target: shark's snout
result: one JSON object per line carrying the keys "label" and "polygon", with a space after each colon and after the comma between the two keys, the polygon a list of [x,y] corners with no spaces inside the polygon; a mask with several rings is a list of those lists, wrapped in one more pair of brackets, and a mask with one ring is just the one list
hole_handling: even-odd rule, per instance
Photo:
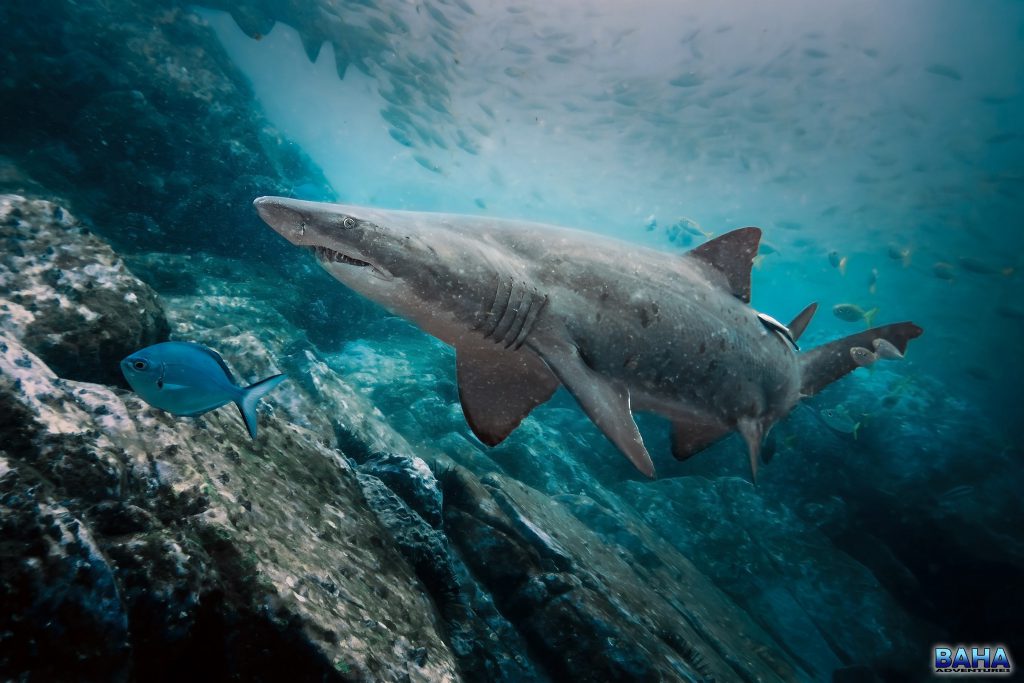
{"label": "shark's snout", "polygon": [[302,240],[305,234],[306,221],[303,212],[295,206],[295,200],[280,197],[264,196],[255,199],[253,203],[260,217],[277,232],[294,244],[299,245],[305,244]]}
{"label": "shark's snout", "polygon": [[365,270],[380,280],[390,280],[394,277],[385,266],[381,265],[379,255],[363,253],[368,249],[359,240],[366,234],[356,229],[357,219],[344,214],[342,206],[273,196],[263,196],[255,199],[253,204],[261,218],[276,231],[294,245],[311,248],[318,261],[332,272],[335,265]]}

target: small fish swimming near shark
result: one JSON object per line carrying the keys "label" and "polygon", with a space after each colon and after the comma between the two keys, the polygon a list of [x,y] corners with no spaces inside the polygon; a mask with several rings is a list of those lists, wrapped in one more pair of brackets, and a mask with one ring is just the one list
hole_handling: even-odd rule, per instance
{"label": "small fish swimming near shark", "polygon": [[858,439],[859,432],[862,426],[862,421],[853,418],[846,407],[841,404],[831,408],[821,409],[817,414],[820,420],[831,430],[839,434],[852,436],[854,440]]}
{"label": "small fish swimming near shark", "polygon": [[901,360],[905,357],[894,345],[884,339],[875,339],[872,343],[874,351],[868,349],[863,347],[855,346],[850,349],[850,356],[859,367],[869,367],[879,360]]}
{"label": "small fish swimming near shark", "polygon": [[120,362],[121,370],[132,389],[150,405],[178,416],[198,416],[232,402],[237,406],[250,436],[254,440],[257,435],[257,405],[259,400],[286,378],[284,374],[275,375],[243,388],[238,384],[225,362],[217,352],[200,344],[188,342],[165,342],[147,347],[130,355]]}
{"label": "small fish swimming near shark", "polygon": [[858,305],[849,303],[843,303],[833,306],[833,313],[835,317],[846,322],[853,322],[864,321],[866,325],[870,328],[873,323],[874,318],[878,311],[877,307],[871,309],[866,311]]}
{"label": "small fish swimming near shark", "polygon": [[828,257],[830,265],[838,270],[840,274],[845,276],[848,262],[848,257],[844,255],[840,255],[838,251],[833,250],[828,253]]}
{"label": "small fish swimming near shark", "polygon": [[885,339],[901,352],[923,329],[908,321],[869,329],[798,354],[796,345],[817,307],[811,303],[787,325],[750,307],[751,270],[762,232],[753,226],[725,233],[680,256],[578,230],[488,217],[390,210],[261,196],[253,202],[261,218],[292,244],[313,250],[322,267],[338,280],[455,348],[458,394],[469,426],[482,442],[493,447],[504,440],[535,407],[548,401],[559,386],[565,386],[595,425],[645,476],[654,477],[655,468],[631,411],[656,412],[672,421],[672,455],[683,461],[737,430],[744,439],[755,480],[766,434],[800,402],[858,367],[849,352],[852,347],[870,348],[876,339]]}
{"label": "small fish swimming near shark", "polygon": [[903,267],[905,268],[909,266],[911,261],[912,250],[908,247],[895,244],[890,244],[888,247],[888,255],[890,259],[900,261]]}
{"label": "small fish swimming near shark", "polygon": [[850,356],[859,367],[869,367],[875,363],[878,359],[878,356],[873,352],[863,347],[855,346],[850,349]]}

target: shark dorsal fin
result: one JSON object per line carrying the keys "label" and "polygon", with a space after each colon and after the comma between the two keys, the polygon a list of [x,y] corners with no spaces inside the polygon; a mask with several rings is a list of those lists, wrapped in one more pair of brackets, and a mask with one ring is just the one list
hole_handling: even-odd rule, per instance
{"label": "shark dorsal fin", "polygon": [[797,315],[790,323],[788,327],[794,341],[798,340],[805,330],[811,319],[816,311],[818,304],[815,302],[810,304]]}
{"label": "shark dorsal fin", "polygon": [[688,255],[710,265],[724,276],[728,288],[734,296],[746,303],[750,303],[751,271],[761,235],[761,230],[756,227],[745,227],[721,235],[690,251]]}

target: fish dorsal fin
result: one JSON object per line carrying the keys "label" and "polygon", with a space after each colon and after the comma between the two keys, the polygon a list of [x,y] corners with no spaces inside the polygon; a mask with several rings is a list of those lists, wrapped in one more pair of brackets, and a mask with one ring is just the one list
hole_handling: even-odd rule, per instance
{"label": "fish dorsal fin", "polygon": [[221,367],[232,384],[238,385],[238,383],[230,369],[219,353],[208,347],[194,342],[187,342],[198,350],[208,355],[217,362],[217,364]]}
{"label": "fish dorsal fin", "polygon": [[559,382],[542,360],[526,350],[511,352],[492,348],[460,347],[456,355],[458,388],[461,405],[467,421],[476,436],[488,446],[494,446],[502,442],[536,406],[546,402],[558,387]]}
{"label": "fish dorsal fin", "polygon": [[815,313],[818,305],[817,302],[813,302],[803,309],[790,323],[788,327],[794,341],[799,340]]}
{"label": "fish dorsal fin", "polygon": [[756,227],[745,227],[721,235],[690,251],[688,255],[709,264],[724,276],[728,288],[734,296],[746,303],[750,303],[751,272],[761,236],[761,230]]}

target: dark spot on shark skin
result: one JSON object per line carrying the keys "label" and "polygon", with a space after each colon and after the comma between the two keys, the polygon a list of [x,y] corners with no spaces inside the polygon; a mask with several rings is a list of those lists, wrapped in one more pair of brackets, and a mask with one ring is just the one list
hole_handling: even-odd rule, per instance
{"label": "dark spot on shark skin", "polygon": [[649,327],[652,321],[649,313],[646,308],[640,308],[639,313],[641,324],[645,328]]}
{"label": "dark spot on shark skin", "polygon": [[704,354],[706,350],[706,343],[702,341],[699,348],[698,353],[699,354]]}

